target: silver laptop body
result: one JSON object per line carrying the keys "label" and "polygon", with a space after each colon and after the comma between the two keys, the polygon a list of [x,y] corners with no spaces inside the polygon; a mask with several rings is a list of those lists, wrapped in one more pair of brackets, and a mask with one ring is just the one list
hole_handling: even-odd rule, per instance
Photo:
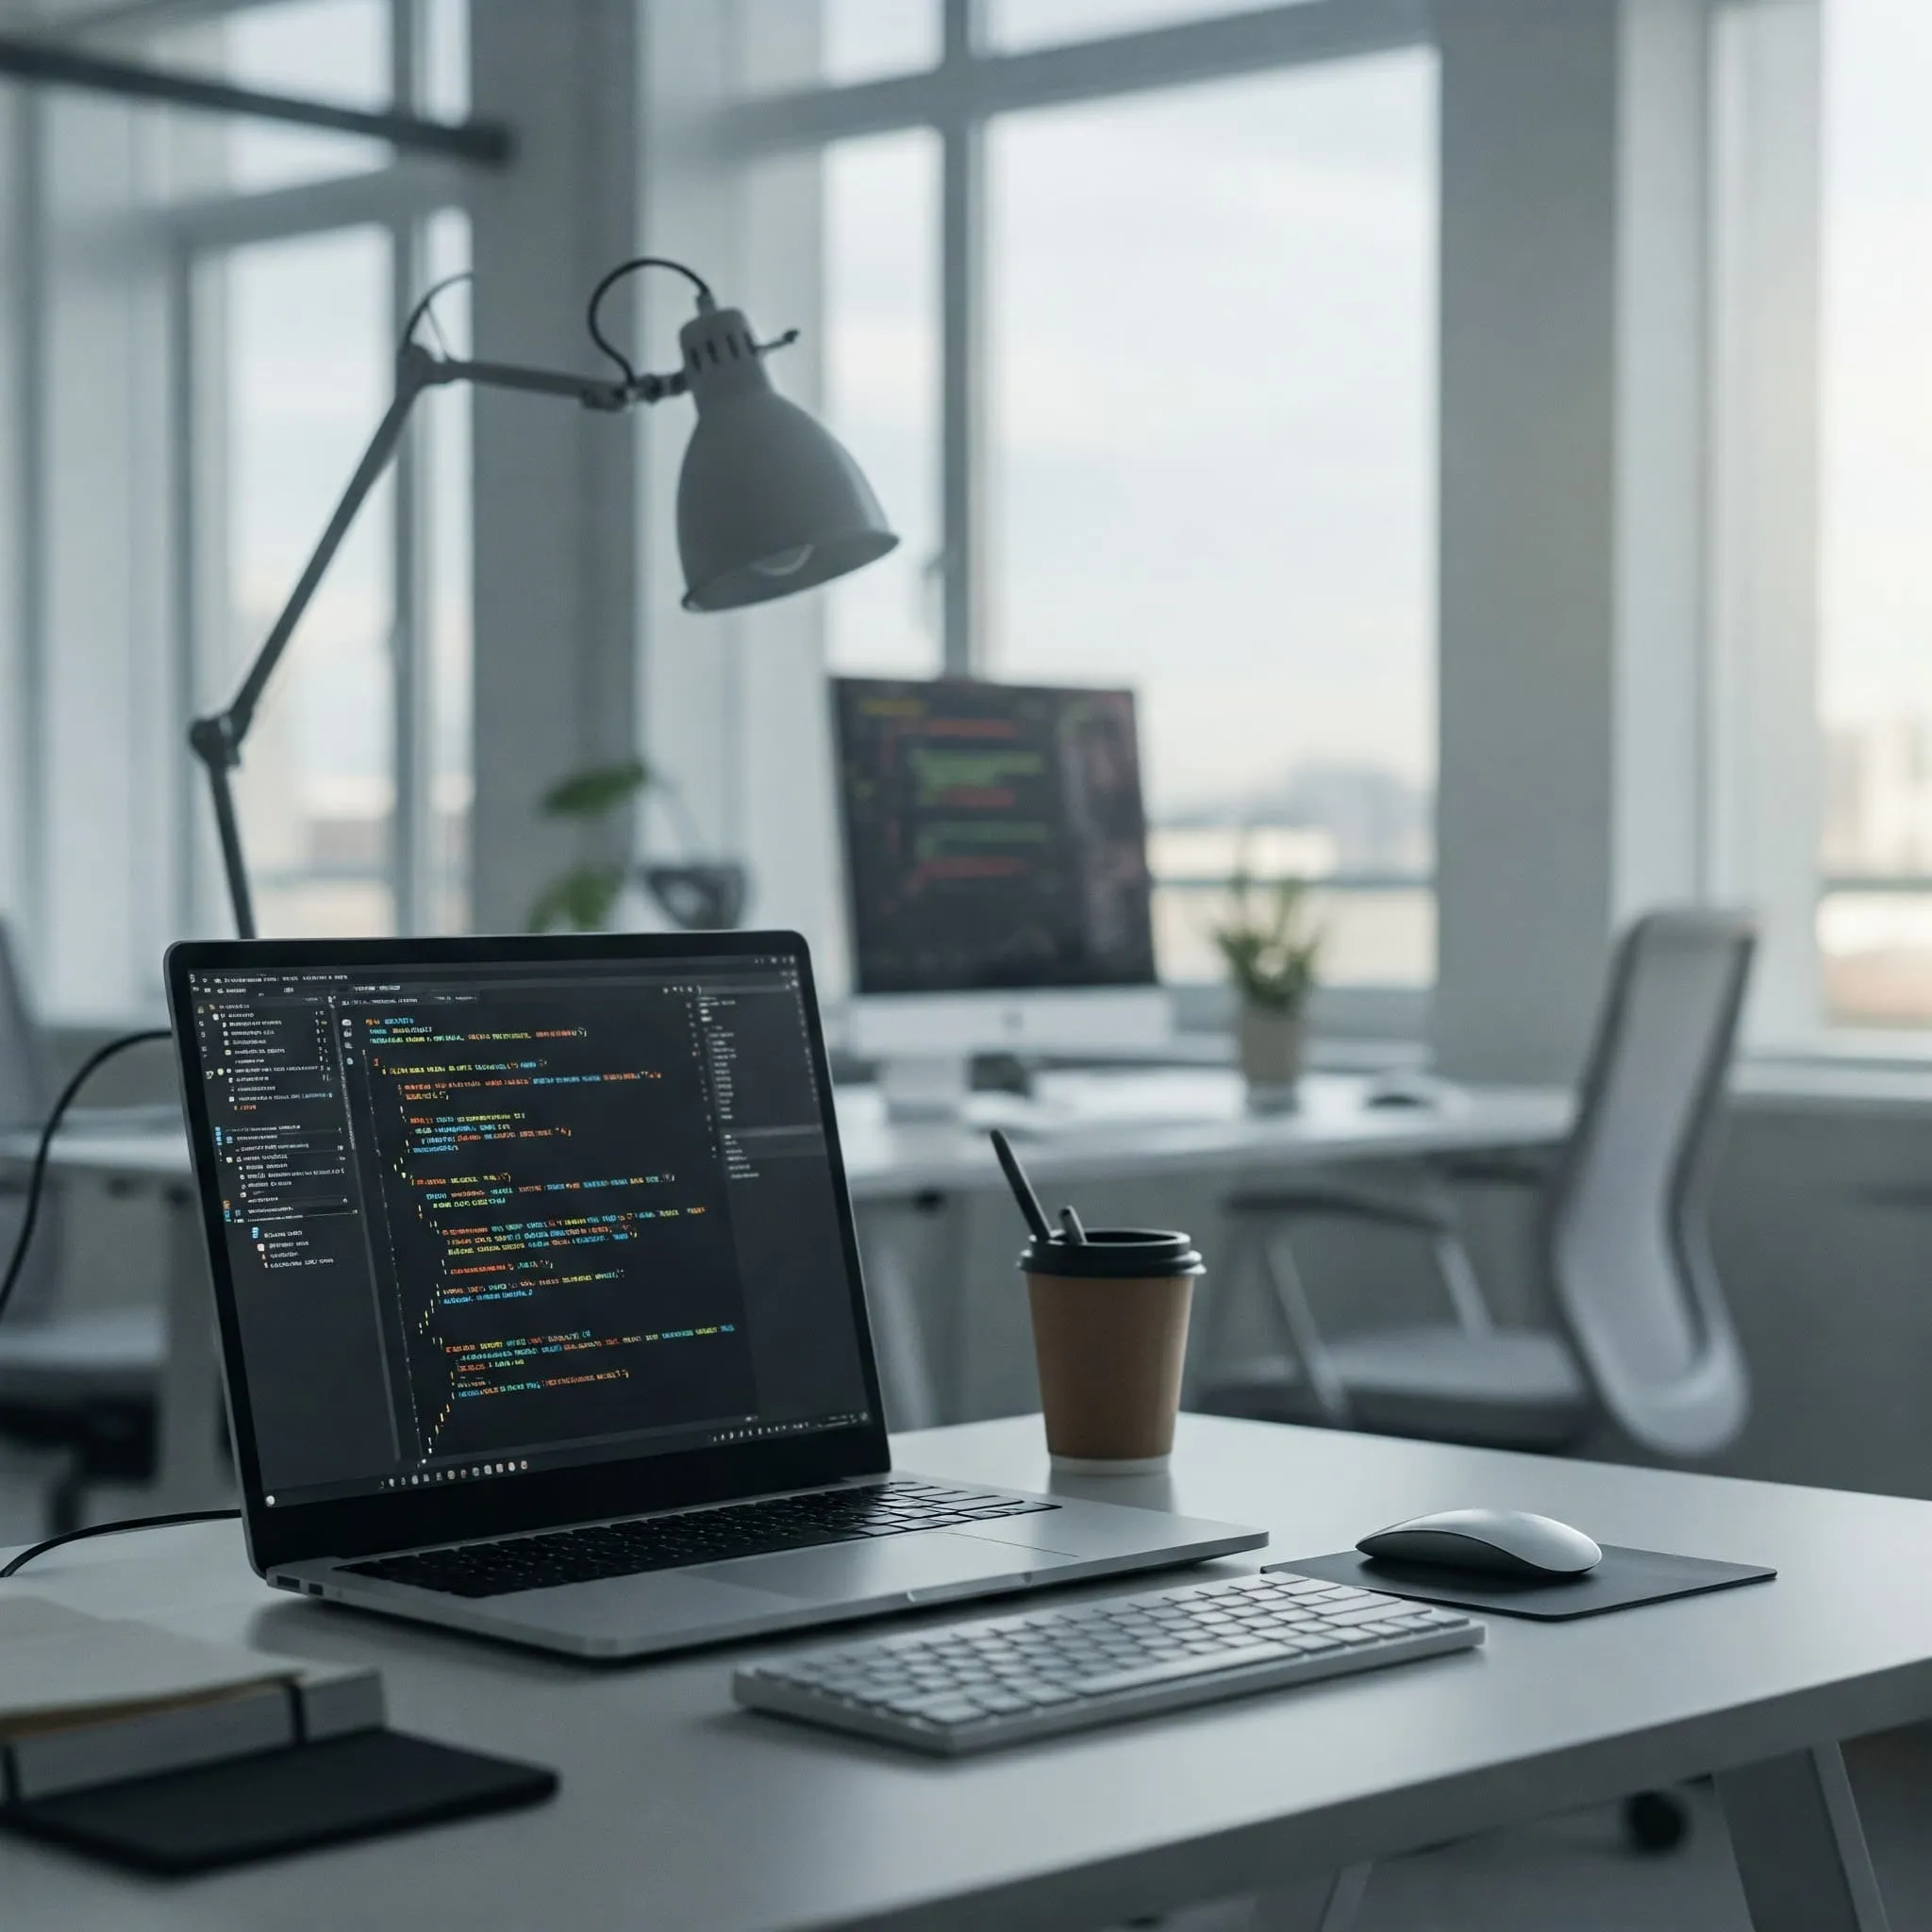
{"label": "silver laptop body", "polygon": [[[794,933],[419,941],[189,942],[171,951],[168,977],[212,1272],[251,1559],[272,1584],[323,1599],[589,1657],[633,1657],[1222,1556],[1265,1543],[1263,1532],[1122,1506],[908,1476],[891,1469],[808,949]],[[744,1504],[871,1525],[802,1545],[553,1583],[552,1555],[654,1538],[701,1545]]]}

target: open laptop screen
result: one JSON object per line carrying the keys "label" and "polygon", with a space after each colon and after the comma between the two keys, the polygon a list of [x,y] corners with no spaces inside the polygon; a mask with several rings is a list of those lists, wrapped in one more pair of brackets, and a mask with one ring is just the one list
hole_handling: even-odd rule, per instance
{"label": "open laptop screen", "polygon": [[548,1470],[853,1427],[871,1422],[866,1368],[801,961],[785,952],[663,957],[550,957],[512,941],[498,958],[412,958],[374,947],[360,963],[224,947],[231,963],[189,962],[178,1012],[206,1104],[202,1173],[214,1177],[263,1503],[271,1508],[517,1477]]}

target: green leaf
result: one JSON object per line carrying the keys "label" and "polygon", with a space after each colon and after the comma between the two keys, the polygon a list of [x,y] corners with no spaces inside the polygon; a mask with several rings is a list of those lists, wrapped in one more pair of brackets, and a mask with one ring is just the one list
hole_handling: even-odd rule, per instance
{"label": "green leaf", "polygon": [[544,815],[586,820],[598,818],[633,799],[652,782],[648,768],[641,760],[633,759],[608,766],[590,768],[560,780],[540,800],[540,809]]}
{"label": "green leaf", "polygon": [[1276,881],[1270,905],[1258,911],[1252,901],[1256,883],[1242,862],[1230,880],[1230,910],[1224,922],[1211,929],[1211,936],[1225,963],[1230,979],[1246,1004],[1267,1010],[1291,1014],[1301,1011],[1315,984],[1324,935],[1306,930],[1307,882],[1291,878]]}
{"label": "green leaf", "polygon": [[595,931],[606,928],[625,878],[621,868],[582,868],[561,875],[543,890],[532,906],[527,925],[534,934],[556,930]]}

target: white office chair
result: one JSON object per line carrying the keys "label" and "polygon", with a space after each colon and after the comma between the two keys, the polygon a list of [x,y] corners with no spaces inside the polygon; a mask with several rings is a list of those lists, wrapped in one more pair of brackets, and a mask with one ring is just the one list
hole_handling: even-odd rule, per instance
{"label": "white office chair", "polygon": [[[165,1359],[165,1323],[159,1307],[67,1311],[60,1307],[65,1218],[58,1186],[43,1199],[25,1271],[0,1324],[0,1440],[61,1457],[61,1471],[46,1497],[47,1534],[78,1527],[87,1488],[97,1481],[143,1482],[155,1475],[158,1394]],[[7,930],[0,924],[0,1132],[38,1133],[56,1092],[45,1038],[27,1003]],[[0,1175],[0,1268],[12,1251],[23,1213],[24,1174]]]}
{"label": "white office chair", "polygon": [[[1447,1164],[1411,1199],[1315,1182],[1244,1190],[1225,1202],[1232,1236],[1223,1297],[1207,1310],[1197,1407],[1216,1411],[1505,1447],[1555,1451],[1571,1447],[1604,1415],[1639,1447],[1675,1460],[1711,1455],[1737,1439],[1748,1407],[1748,1377],[1708,1247],[1707,1204],[1725,1077],[1755,944],[1754,922],[1735,912],[1685,909],[1658,911],[1636,921],[1620,942],[1581,1090],[1577,1124],[1553,1167],[1493,1161]],[[1431,1241],[1453,1319],[1327,1339],[1320,1331],[1291,1248],[1295,1224],[1316,1218],[1412,1229]],[[1541,1192],[1541,1255],[1561,1330],[1501,1329],[1493,1324],[1457,1226],[1447,1183],[1461,1178],[1534,1183]],[[1217,1356],[1230,1292],[1251,1278],[1261,1283],[1289,1355],[1229,1367]]]}
{"label": "white office chair", "polygon": [[[1207,1309],[1199,1408],[1272,1420],[1302,1420],[1393,1434],[1550,1452],[1571,1448],[1604,1415],[1639,1447],[1674,1460],[1714,1454],[1737,1439],[1748,1410],[1748,1376],[1708,1246],[1707,1210],[1724,1084],[1757,940],[1754,921],[1735,912],[1679,908],[1638,919],[1619,944],[1581,1088],[1577,1124],[1555,1164],[1493,1158],[1443,1163],[1412,1199],[1308,1184],[1242,1191],[1224,1204],[1233,1227],[1226,1287],[1259,1278],[1291,1355],[1215,1373],[1226,1295]],[[1317,1217],[1414,1230],[1430,1241],[1454,1320],[1327,1340],[1320,1333],[1291,1244],[1294,1223]],[[1562,1332],[1494,1327],[1456,1219],[1450,1184],[1459,1179],[1539,1188],[1542,1258]],[[1688,1811],[1669,1793],[1643,1790],[1626,1799],[1622,1816],[1630,1840],[1645,1850],[1669,1850],[1688,1831]]]}

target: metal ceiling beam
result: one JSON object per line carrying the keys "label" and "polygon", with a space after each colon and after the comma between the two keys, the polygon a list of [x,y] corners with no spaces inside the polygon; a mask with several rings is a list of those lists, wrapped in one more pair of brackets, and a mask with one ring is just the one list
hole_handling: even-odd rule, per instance
{"label": "metal ceiling beam", "polygon": [[500,166],[510,160],[514,145],[509,129],[498,124],[478,122],[448,123],[406,113],[360,109],[297,96],[272,93],[135,62],[110,58],[40,41],[0,35],[0,75],[34,84],[68,87],[198,110],[315,127],[384,141],[399,149],[451,157],[475,164]]}

